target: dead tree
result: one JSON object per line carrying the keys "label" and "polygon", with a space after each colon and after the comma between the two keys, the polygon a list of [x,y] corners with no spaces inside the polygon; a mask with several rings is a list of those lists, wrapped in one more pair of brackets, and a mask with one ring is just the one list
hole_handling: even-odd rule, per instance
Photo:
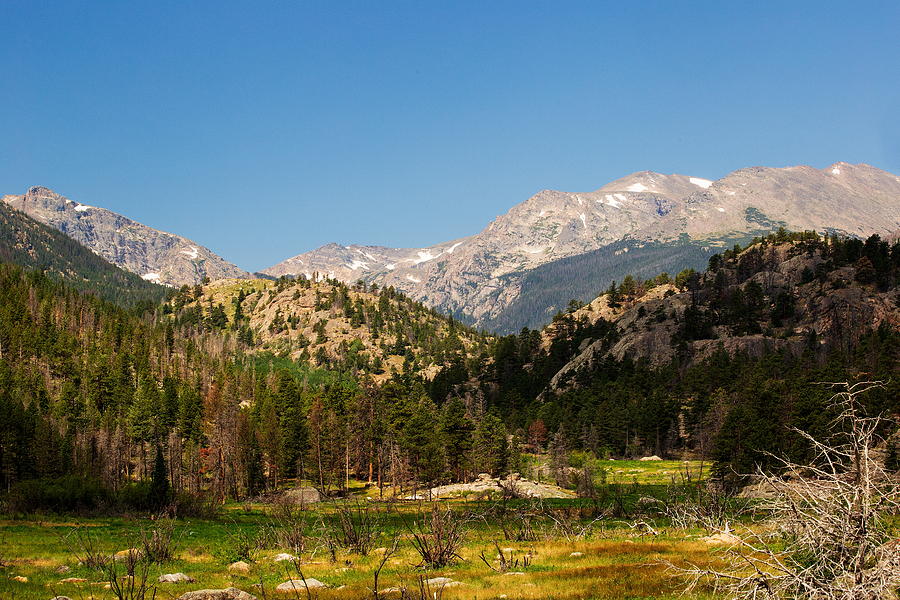
{"label": "dead tree", "polygon": [[739,531],[732,531],[729,567],[719,571],[695,567],[670,567],[689,578],[691,588],[703,582],[712,582],[717,592],[736,598],[783,598],[817,600],[880,600],[897,597],[895,591],[900,585],[900,549],[890,519],[900,508],[899,488],[896,476],[886,471],[876,458],[873,450],[884,441],[879,434],[888,423],[881,416],[867,416],[859,400],[860,395],[883,386],[882,382],[826,383],[840,391],[829,401],[838,415],[831,424],[832,435],[825,441],[817,439],[805,432],[796,430],[811,446],[814,458],[805,465],[775,456],[782,470],[794,476],[790,479],[759,470],[758,479],[770,497],[760,506],[768,515],[767,522]]}

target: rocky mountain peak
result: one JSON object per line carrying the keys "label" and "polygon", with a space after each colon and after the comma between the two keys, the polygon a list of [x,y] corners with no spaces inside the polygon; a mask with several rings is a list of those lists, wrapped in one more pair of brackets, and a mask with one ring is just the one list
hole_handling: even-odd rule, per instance
{"label": "rocky mountain peak", "polygon": [[[327,246],[293,257],[264,271],[273,275],[321,272],[350,283],[360,279],[397,288],[416,300],[462,317],[488,328],[523,298],[525,282],[540,268],[545,281],[551,264],[568,265],[575,257],[606,252],[610,260],[625,264],[631,272],[679,270],[687,266],[700,266],[715,248],[724,248],[778,228],[828,230],[863,236],[900,229],[900,177],[866,165],[835,164],[825,169],[803,166],[782,168],[752,167],[738,170],[716,181],[697,176],[638,171],[589,192],[540,191],[494,219],[478,234],[425,248],[397,249],[365,246]],[[553,303],[535,309],[547,319],[571,299],[573,277],[597,281],[596,292],[622,273],[606,278],[597,273],[568,274],[570,284],[559,284]],[[685,264],[685,244],[694,244],[693,264]],[[522,321],[513,324],[512,331],[522,328]]]}
{"label": "rocky mountain peak", "polygon": [[195,242],[177,235],[157,230],[105,209],[73,201],[44,186],[33,186],[23,195],[9,195],[2,197],[5,203],[33,218],[64,233],[115,265],[137,274],[149,281],[171,285],[195,284],[207,277],[214,280],[226,277],[247,277],[247,273]]}

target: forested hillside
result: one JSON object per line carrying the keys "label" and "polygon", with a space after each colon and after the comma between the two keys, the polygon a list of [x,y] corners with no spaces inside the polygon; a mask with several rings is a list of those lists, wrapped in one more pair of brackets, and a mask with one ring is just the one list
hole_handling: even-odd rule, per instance
{"label": "forested hillside", "polygon": [[364,375],[381,384],[395,373],[416,373],[430,380],[438,370],[456,360],[474,360],[485,351],[490,337],[409,299],[392,288],[380,288],[360,282],[351,286],[335,280],[311,280],[301,277],[276,280],[223,280],[202,286],[184,287],[164,306],[163,312],[172,314],[174,322],[180,325],[204,324],[211,330],[223,332],[234,331],[249,349],[359,377]]}
{"label": "forested hillside", "polygon": [[[505,307],[502,314],[485,322],[485,329],[506,334],[516,331],[524,325],[530,328],[538,328],[548,323],[555,313],[567,308],[559,301],[574,299],[586,302],[608,287],[612,281],[621,281],[627,275],[643,279],[654,277],[673,264],[683,268],[703,268],[711,256],[725,247],[724,242],[716,240],[700,242],[687,240],[667,243],[652,242],[626,239],[609,245],[601,249],[551,262],[521,274],[506,275],[502,279],[519,279],[518,285],[529,292],[517,297]],[[747,242],[752,236],[733,241]]]}
{"label": "forested hillside", "polygon": [[30,269],[41,270],[51,277],[64,282],[76,289],[91,293],[122,306],[130,307],[139,305],[145,308],[156,306],[168,293],[165,287],[146,281],[137,275],[118,268],[61,232],[34,220],[13,208],[5,202],[0,202],[0,262],[17,264]]}
{"label": "forested hillside", "polygon": [[[220,327],[218,310],[192,319],[187,307],[139,317],[92,296],[79,293],[42,274],[0,264],[0,487],[11,492],[13,506],[36,508],[95,508],[118,502],[144,509],[159,501],[156,474],[163,473],[177,498],[206,493],[217,499],[242,497],[273,489],[286,478],[304,478],[331,492],[343,489],[349,476],[409,490],[417,482],[463,478],[482,471],[498,473],[514,465],[503,421],[495,416],[469,411],[458,399],[436,406],[427,395],[422,378],[408,368],[378,387],[362,372],[326,370],[257,350],[241,331]],[[381,314],[384,336],[400,329],[390,311]],[[390,306],[406,305],[407,301],[384,292]],[[280,282],[284,292],[296,282]]]}
{"label": "forested hillside", "polygon": [[466,395],[496,411],[533,446],[583,450],[615,457],[649,454],[714,457],[722,466],[748,472],[755,461],[766,460],[761,450],[790,451],[801,447],[788,430],[789,425],[820,432],[830,416],[821,409],[832,391],[814,382],[852,380],[859,377],[889,381],[886,389],[871,396],[872,407],[897,413],[900,388],[900,244],[891,245],[874,235],[866,241],[781,232],[743,248],[737,247],[711,259],[704,274],[687,270],[673,279],[666,274],[641,282],[629,277],[586,307],[575,302],[542,332],[527,330],[497,340],[484,367],[473,372],[458,364],[435,377],[434,397]]}
{"label": "forested hillside", "polygon": [[182,288],[166,303],[141,316],[65,285],[46,274],[0,265],[0,482],[13,506],[53,507],[77,481],[81,505],[95,507],[117,503],[147,508],[173,493],[179,500],[204,493],[218,500],[250,496],[302,479],[329,493],[343,493],[351,479],[369,481],[383,492],[401,493],[422,485],[520,470],[522,451],[549,452],[558,477],[564,477],[571,456],[632,457],[647,454],[715,459],[719,475],[746,471],[767,459],[762,450],[804,453],[789,425],[820,433],[831,416],[823,408],[832,391],[816,382],[875,378],[889,382],[869,395],[870,410],[898,412],[900,243],[781,233],[713,257],[703,274],[690,270],[641,281],[629,276],[587,306],[575,301],[544,330],[503,337],[483,336],[388,289],[303,280],[237,281]]}

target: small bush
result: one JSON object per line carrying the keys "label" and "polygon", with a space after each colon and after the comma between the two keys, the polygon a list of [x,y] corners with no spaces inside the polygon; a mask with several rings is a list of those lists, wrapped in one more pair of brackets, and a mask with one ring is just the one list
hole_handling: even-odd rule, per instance
{"label": "small bush", "polygon": [[29,480],[18,483],[10,491],[8,497],[8,508],[11,513],[42,512],[65,512],[70,513],[95,511],[109,505],[111,493],[97,481],[76,476],[67,476],[62,478]]}
{"label": "small bush", "polygon": [[124,510],[145,511],[149,511],[156,508],[153,495],[153,491],[149,482],[135,482],[125,486],[118,492],[118,502]]}
{"label": "small bush", "polygon": [[172,514],[180,518],[189,518],[212,519],[216,517],[219,511],[219,505],[212,496],[204,494],[197,494],[186,492],[176,494],[171,508]]}

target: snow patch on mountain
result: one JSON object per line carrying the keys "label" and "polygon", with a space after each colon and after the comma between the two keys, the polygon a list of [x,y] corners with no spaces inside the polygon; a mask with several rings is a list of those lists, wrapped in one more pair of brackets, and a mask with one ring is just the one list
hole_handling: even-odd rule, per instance
{"label": "snow patch on mountain", "polygon": [[354,271],[361,268],[364,270],[368,270],[368,263],[359,260],[355,260],[350,263],[346,263],[346,267]]}
{"label": "snow patch on mountain", "polygon": [[713,182],[709,180],[701,178],[695,177],[690,177],[689,179],[690,183],[705,189],[707,189],[711,186]]}
{"label": "snow patch on mountain", "polygon": [[432,260],[440,256],[441,255],[440,251],[438,254],[433,254],[430,249],[422,251],[417,252],[418,259],[407,259],[415,265]]}

